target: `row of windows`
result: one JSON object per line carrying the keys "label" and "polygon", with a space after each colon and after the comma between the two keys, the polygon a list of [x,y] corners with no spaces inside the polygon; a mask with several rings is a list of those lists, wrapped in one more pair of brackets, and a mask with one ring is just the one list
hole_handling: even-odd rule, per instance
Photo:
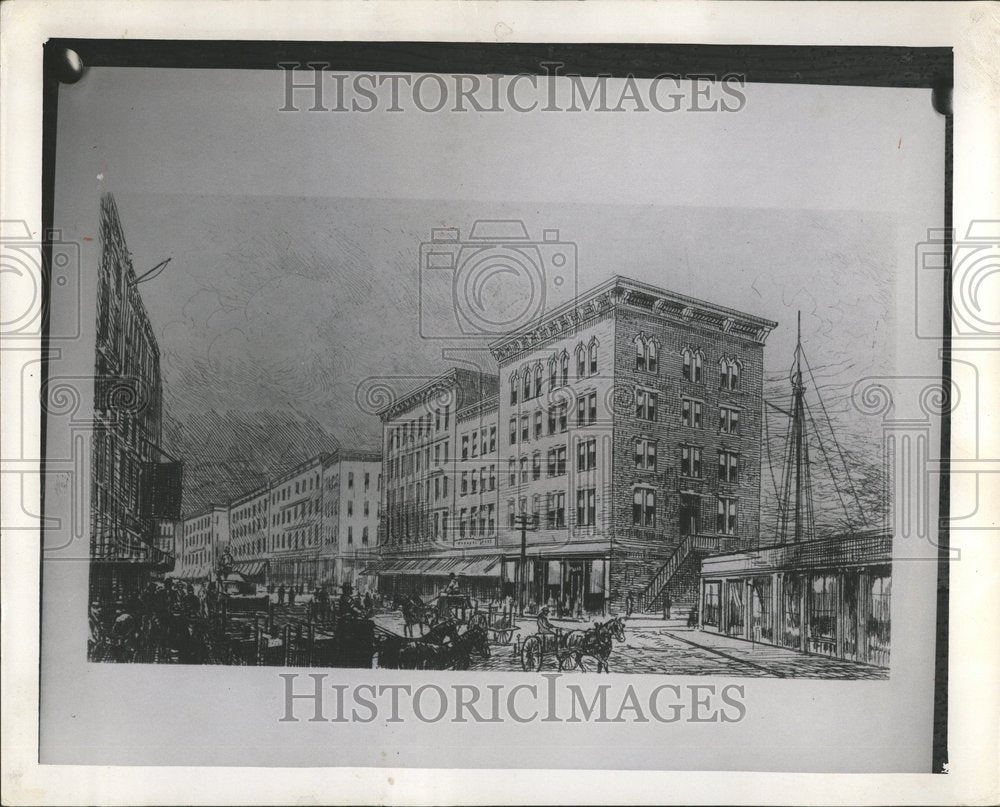
{"label": "row of windows", "polygon": [[433,414],[427,413],[415,419],[401,424],[390,431],[388,441],[390,450],[397,450],[404,444],[434,433],[449,429],[450,419],[450,406],[446,405],[442,408],[436,408]]}
{"label": "row of windows", "polygon": [[492,491],[496,489],[496,468],[495,464],[491,464],[488,468],[484,466],[478,470],[468,471],[462,471],[460,479],[460,495],[466,495],[470,493],[474,495],[480,492]]}
{"label": "row of windows", "polygon": [[463,435],[461,439],[461,456],[462,460],[468,460],[470,457],[470,445],[471,447],[471,457],[474,458],[481,454],[485,455],[496,451],[497,426],[490,426],[487,439],[487,431],[485,428],[480,432],[477,430],[472,431],[470,440],[470,435]]}
{"label": "row of windows", "polygon": [[[633,505],[632,522],[634,527],[656,528],[656,505],[657,493],[653,488],[636,487],[633,493]],[[737,531],[738,498],[719,496],[716,501],[717,511],[715,530],[718,534],[735,535]],[[682,533],[697,531],[697,515],[691,512],[691,505],[682,508]]]}
{"label": "row of windows", "polygon": [[[543,383],[544,375],[542,362],[538,361],[532,366],[527,366],[511,374],[509,381],[509,396],[510,404],[517,404],[518,400],[527,401],[541,396],[543,392]],[[576,373],[578,380],[598,374],[598,349],[599,341],[593,336],[588,344],[580,343],[576,346],[574,353],[576,361]],[[564,349],[547,360],[549,390],[552,391],[569,383],[570,356]]]}
{"label": "row of windows", "polygon": [[[420,473],[424,469],[431,470],[431,446],[396,457],[390,458],[388,462],[388,474],[390,480]],[[449,442],[445,440],[434,445],[433,450],[434,466],[440,467],[449,461]],[[495,426],[493,432],[493,446],[495,451]],[[468,448],[466,443],[465,448],[467,454]]]}
{"label": "row of windows", "polygon": [[[528,442],[532,439],[537,440],[544,436],[546,421],[548,435],[564,433],[568,430],[569,414],[568,402],[564,401],[551,407],[547,411],[539,409],[531,415],[527,414],[511,417],[509,421],[509,444],[514,445],[520,442]],[[576,399],[576,425],[580,427],[595,424],[597,417],[597,393],[592,391]]]}

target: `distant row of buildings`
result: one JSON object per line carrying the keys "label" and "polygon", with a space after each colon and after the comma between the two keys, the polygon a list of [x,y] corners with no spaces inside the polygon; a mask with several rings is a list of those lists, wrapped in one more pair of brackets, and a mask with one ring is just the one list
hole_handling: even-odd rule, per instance
{"label": "distant row of buildings", "polygon": [[263,486],[225,504],[211,506],[176,521],[161,523],[161,547],[177,559],[171,576],[202,579],[214,576],[221,561],[226,555],[229,567],[251,581],[289,586],[358,584],[358,575],[374,554],[382,489],[381,456],[376,452],[344,450],[312,457]]}

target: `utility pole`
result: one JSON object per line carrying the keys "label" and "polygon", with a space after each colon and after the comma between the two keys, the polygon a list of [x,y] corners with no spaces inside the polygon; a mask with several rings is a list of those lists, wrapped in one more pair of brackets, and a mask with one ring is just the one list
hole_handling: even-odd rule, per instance
{"label": "utility pole", "polygon": [[520,561],[518,568],[518,602],[519,614],[523,617],[526,605],[526,563],[527,559],[526,542],[526,534],[528,530],[538,531],[538,519],[533,515],[523,512],[516,515],[514,520],[515,526],[520,527],[521,535]]}

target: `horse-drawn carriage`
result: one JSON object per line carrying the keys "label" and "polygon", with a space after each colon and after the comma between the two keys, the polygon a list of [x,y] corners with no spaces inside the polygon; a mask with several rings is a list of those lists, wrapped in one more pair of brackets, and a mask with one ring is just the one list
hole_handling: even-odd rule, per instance
{"label": "horse-drawn carriage", "polygon": [[613,640],[625,641],[624,621],[620,616],[605,622],[595,622],[592,627],[584,630],[558,630],[553,633],[536,633],[524,637],[515,648],[515,652],[520,658],[522,669],[526,671],[540,671],[547,658],[553,658],[559,670],[572,669],[587,671],[584,658],[593,658],[597,663],[597,671],[609,672],[608,660],[613,648]]}

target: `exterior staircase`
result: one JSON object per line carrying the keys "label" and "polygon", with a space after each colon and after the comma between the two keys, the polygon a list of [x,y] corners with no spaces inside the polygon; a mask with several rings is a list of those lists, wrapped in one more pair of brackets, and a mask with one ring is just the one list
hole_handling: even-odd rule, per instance
{"label": "exterior staircase", "polygon": [[637,610],[644,613],[662,612],[664,596],[669,593],[672,604],[672,616],[682,611],[686,614],[697,605],[701,560],[705,556],[729,549],[715,536],[685,535],[674,552],[656,572],[638,598]]}

